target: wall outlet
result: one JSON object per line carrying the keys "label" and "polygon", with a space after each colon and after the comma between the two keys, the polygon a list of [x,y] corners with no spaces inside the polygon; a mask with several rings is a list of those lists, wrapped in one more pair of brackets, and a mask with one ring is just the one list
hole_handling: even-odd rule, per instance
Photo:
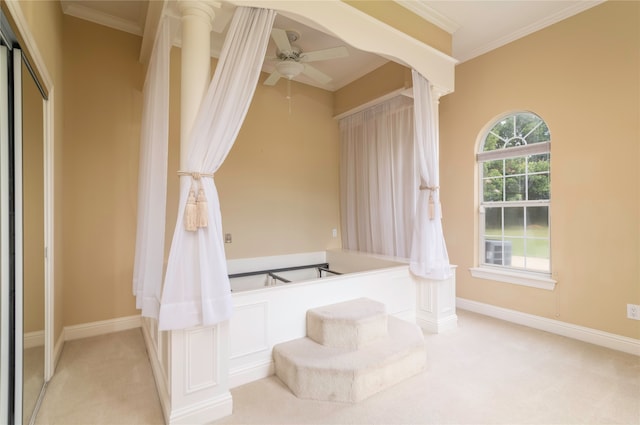
{"label": "wall outlet", "polygon": [[640,320],[640,305],[631,304],[627,304],[627,318],[636,320]]}
{"label": "wall outlet", "polygon": [[337,238],[337,229],[335,228],[333,229],[332,230],[332,236],[333,238]]}

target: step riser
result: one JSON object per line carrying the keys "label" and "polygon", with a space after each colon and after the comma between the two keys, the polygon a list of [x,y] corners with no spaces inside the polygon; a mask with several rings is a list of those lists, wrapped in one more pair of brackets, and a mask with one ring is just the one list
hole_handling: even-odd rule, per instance
{"label": "step riser", "polygon": [[325,346],[355,350],[359,349],[376,340],[377,339],[385,336],[387,332],[387,323],[386,316],[365,321],[361,321],[356,325],[350,322],[340,321],[329,321],[315,320],[315,316],[309,314],[307,320],[307,336],[313,340]]}
{"label": "step riser", "polygon": [[328,306],[312,309],[307,312],[307,336],[319,344],[329,347],[357,350],[378,339],[387,335],[387,318],[385,305],[379,302],[364,298],[361,298]]}
{"label": "step riser", "polygon": [[352,403],[361,401],[381,391],[423,371],[426,361],[424,347],[416,347],[400,357],[387,359],[384,364],[364,370],[353,371],[337,370],[300,370],[285,358],[276,353],[274,355],[276,374],[292,391],[298,398]]}

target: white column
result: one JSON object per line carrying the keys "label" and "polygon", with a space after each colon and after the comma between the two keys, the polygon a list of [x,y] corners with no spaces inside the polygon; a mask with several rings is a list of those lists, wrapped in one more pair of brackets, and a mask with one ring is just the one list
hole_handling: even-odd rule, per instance
{"label": "white column", "polygon": [[[232,399],[229,389],[229,330],[228,321],[215,326],[197,327],[169,332],[167,387],[168,387],[169,409],[165,409],[165,419],[168,424],[201,424],[210,423],[232,413]],[[212,24],[215,14],[215,9],[220,7],[220,3],[207,0],[180,0],[178,4],[180,8],[182,29],[181,84],[181,134],[180,165],[182,170],[187,170],[186,155],[190,132],[211,78],[211,55],[210,51]]]}
{"label": "white column", "polygon": [[[412,276],[416,284],[416,323],[424,330],[431,333],[439,333],[457,328],[456,299],[456,272],[457,266],[451,265],[452,276],[444,280],[435,280]],[[439,159],[439,98],[448,92],[444,89],[431,85],[432,117],[435,128],[435,132],[438,139],[437,147],[438,157]]]}
{"label": "white column", "polygon": [[210,82],[211,70],[211,39],[212,23],[215,16],[215,9],[221,6],[219,2],[207,1],[181,0],[179,4],[181,13],[182,31],[181,86],[181,134],[180,167],[185,170],[186,150],[188,143],[188,138],[201,102]]}

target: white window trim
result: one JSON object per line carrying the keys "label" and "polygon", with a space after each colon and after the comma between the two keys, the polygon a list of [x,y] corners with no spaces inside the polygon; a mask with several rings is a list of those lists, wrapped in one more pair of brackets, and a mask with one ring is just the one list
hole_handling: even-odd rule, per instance
{"label": "white window trim", "polygon": [[[540,272],[488,265],[484,263],[485,253],[484,239],[480,236],[478,251],[478,266],[469,269],[472,277],[553,291],[557,282],[552,277],[551,271],[547,272]],[[534,144],[512,147],[484,152],[476,153],[476,162],[479,166],[484,162],[493,160],[551,152],[550,142],[543,142]],[[480,235],[484,235],[484,206],[504,206],[505,201],[480,203],[478,211],[478,216]],[[509,206],[550,206],[550,200],[536,200],[534,201],[510,201]],[[478,193],[482,193],[483,187],[483,170],[478,166]],[[479,143],[484,144],[487,135],[485,131]]]}
{"label": "white window trim", "polygon": [[469,269],[473,277],[483,279],[503,282],[541,289],[550,290],[554,290],[557,281],[551,278],[551,275],[547,273],[540,273],[493,268],[488,266],[483,266],[479,267],[474,267]]}
{"label": "white window trim", "polygon": [[[550,142],[541,142],[533,144],[499,149],[477,153],[476,156],[478,162],[486,162],[501,159],[506,159],[521,156],[526,156],[538,154],[550,153]],[[483,139],[483,142],[486,138],[486,135]]]}

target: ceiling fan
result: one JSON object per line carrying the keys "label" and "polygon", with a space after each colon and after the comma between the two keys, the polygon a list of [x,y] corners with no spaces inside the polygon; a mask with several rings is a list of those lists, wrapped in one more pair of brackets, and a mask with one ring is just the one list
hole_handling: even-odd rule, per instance
{"label": "ceiling fan", "polygon": [[302,48],[294,44],[300,37],[300,33],[296,31],[273,28],[271,35],[277,47],[276,56],[268,59],[277,61],[275,65],[275,69],[263,83],[272,86],[276,84],[279,79],[283,77],[290,80],[302,73],[316,81],[322,84],[327,84],[333,79],[308,63],[313,62],[334,59],[349,56],[348,50],[343,46],[308,52],[303,52]]}

